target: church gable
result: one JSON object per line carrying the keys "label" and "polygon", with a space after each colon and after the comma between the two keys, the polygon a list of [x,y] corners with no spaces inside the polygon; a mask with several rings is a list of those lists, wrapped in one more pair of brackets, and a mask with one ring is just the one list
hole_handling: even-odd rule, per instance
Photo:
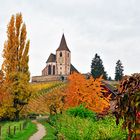
{"label": "church gable", "polygon": [[49,57],[46,62],[47,63],[52,62],[56,62],[56,55],[51,53]]}

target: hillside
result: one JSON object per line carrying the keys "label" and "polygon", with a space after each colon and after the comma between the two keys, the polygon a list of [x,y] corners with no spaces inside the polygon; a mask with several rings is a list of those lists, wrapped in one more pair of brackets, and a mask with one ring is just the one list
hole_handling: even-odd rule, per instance
{"label": "hillside", "polygon": [[66,86],[66,83],[62,82],[51,82],[47,83],[37,83],[32,85],[34,93],[33,91],[33,93],[30,100],[28,105],[26,107],[25,105],[24,112],[29,113],[43,114],[47,114],[49,111],[49,109],[47,107],[47,103],[46,101],[48,97],[48,94],[52,94],[55,93],[56,90],[63,88]]}

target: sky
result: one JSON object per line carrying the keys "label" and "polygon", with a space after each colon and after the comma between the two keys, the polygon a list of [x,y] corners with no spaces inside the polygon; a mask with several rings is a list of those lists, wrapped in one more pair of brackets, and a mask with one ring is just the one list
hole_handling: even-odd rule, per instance
{"label": "sky", "polygon": [[114,77],[116,63],[119,58],[121,60],[124,67],[124,74],[128,75],[140,72],[140,7],[140,0],[19,0],[0,0],[0,66],[3,60],[2,55],[3,45],[7,37],[6,35],[7,25],[9,22],[11,15],[21,12],[23,16],[23,19],[26,24],[27,28],[27,38],[31,41],[29,54],[30,58],[29,64],[30,68],[31,76],[40,75],[42,70],[46,65],[45,63],[50,53],[55,53],[60,43],[61,37],[64,32],[68,47],[71,51],[72,63],[81,73],[85,73],[90,72],[91,62],[94,57],[96,53],[100,56],[103,61],[103,64],[109,76]]}

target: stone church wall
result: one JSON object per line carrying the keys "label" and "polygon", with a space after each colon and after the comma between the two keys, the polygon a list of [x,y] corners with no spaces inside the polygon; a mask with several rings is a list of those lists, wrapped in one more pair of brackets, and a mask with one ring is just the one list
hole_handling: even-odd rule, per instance
{"label": "stone church wall", "polygon": [[[58,76],[54,75],[50,75],[46,76],[33,76],[32,78],[32,82],[46,82],[55,81],[59,81],[63,78],[61,76],[57,75]],[[64,80],[66,80],[68,76],[64,76]]]}

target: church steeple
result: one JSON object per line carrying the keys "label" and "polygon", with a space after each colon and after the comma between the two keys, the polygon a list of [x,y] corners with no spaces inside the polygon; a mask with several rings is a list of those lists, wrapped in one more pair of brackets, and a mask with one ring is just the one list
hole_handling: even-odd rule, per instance
{"label": "church steeple", "polygon": [[70,53],[70,51],[67,45],[64,34],[63,33],[60,44],[57,50],[55,51],[63,51],[61,50],[69,51]]}

